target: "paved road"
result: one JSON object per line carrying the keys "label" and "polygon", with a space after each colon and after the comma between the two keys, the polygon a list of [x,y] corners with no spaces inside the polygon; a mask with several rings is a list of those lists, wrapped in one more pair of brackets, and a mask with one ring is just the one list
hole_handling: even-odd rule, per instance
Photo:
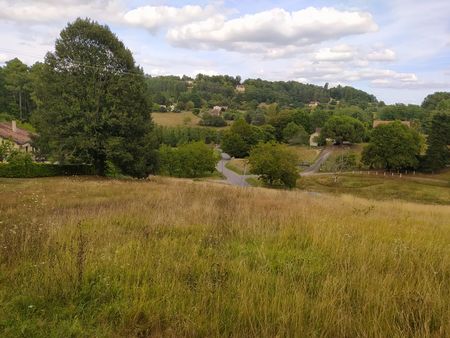
{"label": "paved road", "polygon": [[246,187],[251,186],[246,182],[246,178],[253,177],[253,175],[240,175],[226,167],[226,163],[230,161],[229,160],[221,159],[216,166],[216,169],[223,174],[226,178],[226,180],[225,180],[228,184],[237,186]]}
{"label": "paved road", "polygon": [[331,155],[332,151],[331,149],[324,149],[320,154],[317,160],[309,167],[302,172],[301,173],[302,176],[307,176],[312,175],[318,172],[321,166],[328,158]]}

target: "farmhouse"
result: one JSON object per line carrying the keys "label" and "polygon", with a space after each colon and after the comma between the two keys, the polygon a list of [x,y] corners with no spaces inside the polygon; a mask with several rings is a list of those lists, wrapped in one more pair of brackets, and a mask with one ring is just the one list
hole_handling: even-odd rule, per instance
{"label": "farmhouse", "polygon": [[319,106],[320,102],[316,101],[311,101],[308,105],[308,107],[313,109]]}
{"label": "farmhouse", "polygon": [[11,122],[0,122],[0,143],[1,143],[7,140],[11,141],[16,149],[29,153],[33,153],[33,148],[31,144],[32,133],[25,130],[17,127],[15,120]]}
{"label": "farmhouse", "polygon": [[245,85],[240,84],[236,86],[236,89],[235,87],[236,92],[241,93],[245,93]]}
{"label": "farmhouse", "polygon": [[210,112],[211,115],[214,116],[221,116],[223,111],[226,111],[228,108],[228,106],[214,106]]}
{"label": "farmhouse", "polygon": [[[381,125],[382,125],[390,124],[395,122],[397,121],[389,120],[374,120],[373,123],[373,128],[375,128]],[[411,126],[411,125],[410,121],[398,121],[402,124],[410,128]]]}

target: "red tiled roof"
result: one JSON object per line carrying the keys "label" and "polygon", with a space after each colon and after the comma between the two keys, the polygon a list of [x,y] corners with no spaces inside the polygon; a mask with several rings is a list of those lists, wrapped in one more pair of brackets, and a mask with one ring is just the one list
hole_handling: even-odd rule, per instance
{"label": "red tiled roof", "polygon": [[0,137],[6,139],[10,139],[17,144],[22,145],[26,143],[30,143],[31,141],[32,133],[29,132],[23,129],[17,127],[15,132],[13,132],[11,122],[0,122]]}

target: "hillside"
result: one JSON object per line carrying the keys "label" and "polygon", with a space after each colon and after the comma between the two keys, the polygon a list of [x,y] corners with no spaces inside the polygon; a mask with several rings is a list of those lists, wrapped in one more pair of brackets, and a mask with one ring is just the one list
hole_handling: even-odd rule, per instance
{"label": "hillside", "polygon": [[450,332],[450,221],[450,208],[395,201],[381,202],[346,196],[341,197],[255,188],[241,189],[217,184],[158,178],[153,181],[119,181],[91,178],[54,178],[29,180],[0,179],[0,336],[98,336],[118,337],[129,336],[320,336],[340,337],[371,336],[395,337],[404,336],[448,336]]}

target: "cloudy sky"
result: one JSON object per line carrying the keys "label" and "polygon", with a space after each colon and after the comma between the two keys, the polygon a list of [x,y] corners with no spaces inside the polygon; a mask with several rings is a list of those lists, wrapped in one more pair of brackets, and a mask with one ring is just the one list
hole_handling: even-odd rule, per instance
{"label": "cloudy sky", "polygon": [[108,25],[134,54],[135,58],[147,73],[154,75],[185,74],[193,76],[198,73],[240,75],[243,79],[259,77],[270,80],[294,80],[322,85],[348,84],[375,94],[378,98],[387,102],[420,103],[427,94],[436,91],[450,91],[450,0],[365,0],[306,1],[300,0],[257,1],[247,0],[207,1],[133,0],[0,0],[0,62],[18,57],[28,64],[43,60],[45,52],[53,49],[55,38],[68,22],[78,17],[89,17]]}

